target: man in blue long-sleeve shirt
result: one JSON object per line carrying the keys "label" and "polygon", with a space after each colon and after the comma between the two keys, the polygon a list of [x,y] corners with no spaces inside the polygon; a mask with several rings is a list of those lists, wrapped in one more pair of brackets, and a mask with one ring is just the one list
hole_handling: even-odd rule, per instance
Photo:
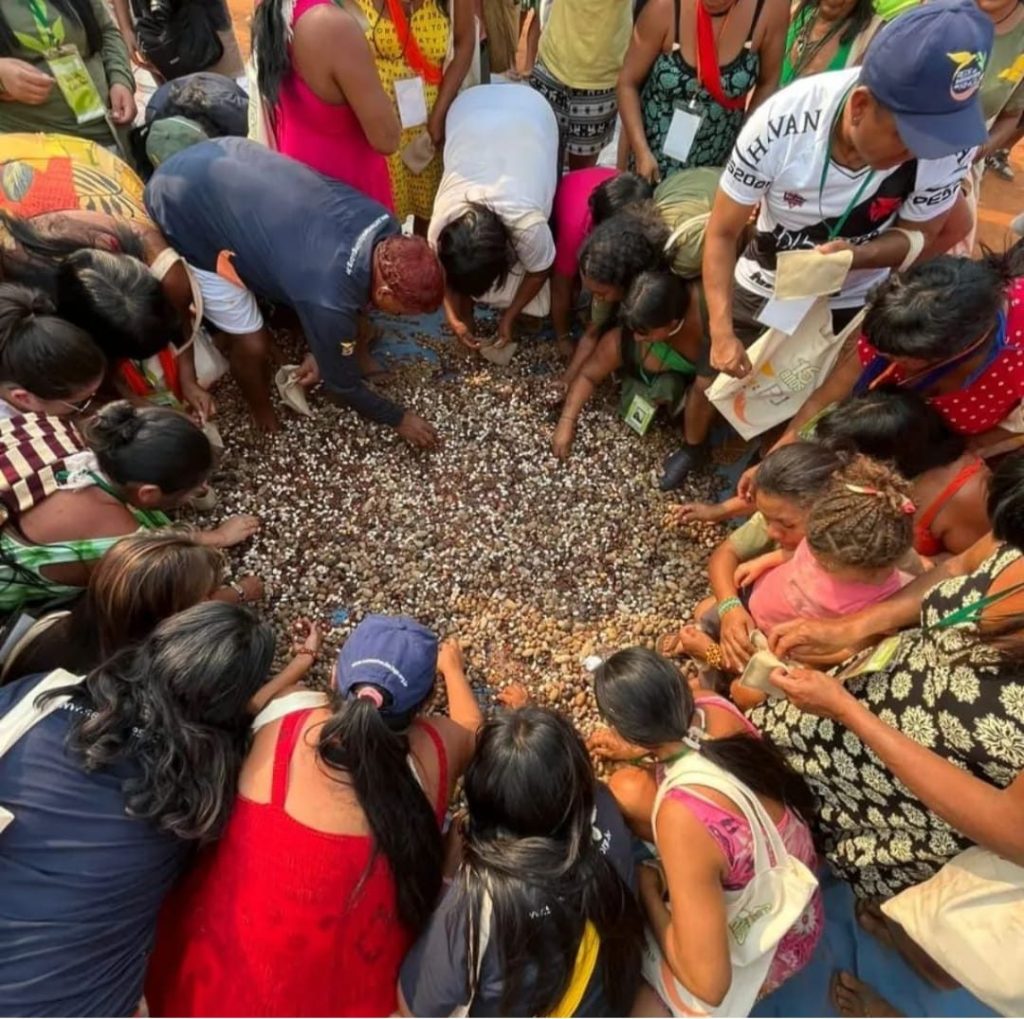
{"label": "man in blue long-sleeve shirt", "polygon": [[[256,294],[295,309],[311,349],[299,379],[307,386],[322,378],[329,396],[369,419],[392,426],[409,442],[420,447],[434,446],[437,436],[430,423],[368,388],[362,380],[370,359],[358,327],[358,314],[370,305],[392,314],[416,314],[435,310],[443,300],[444,280],[440,265],[424,240],[402,237],[398,223],[384,207],[340,182],[319,175],[302,164],[245,139],[227,137],[190,146],[162,164],[145,187],[146,208],[173,247],[182,255],[196,275],[203,298],[205,318],[232,339],[231,351],[269,349],[269,338],[256,301]],[[252,370],[238,379],[259,425],[276,428],[265,371]]]}

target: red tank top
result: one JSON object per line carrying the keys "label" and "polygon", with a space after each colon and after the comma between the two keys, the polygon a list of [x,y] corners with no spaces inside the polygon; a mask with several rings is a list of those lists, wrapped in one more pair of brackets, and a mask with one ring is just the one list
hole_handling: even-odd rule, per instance
{"label": "red tank top", "polygon": [[[271,802],[262,805],[239,795],[224,837],[203,855],[165,902],[146,985],[146,999],[153,1016],[370,1016],[391,1014],[397,1007],[396,990],[399,966],[413,940],[398,919],[395,887],[386,859],[374,857],[371,837],[319,833],[285,813],[291,756],[310,709],[287,715],[281,724],[274,756]],[[447,789],[447,763],[443,743],[432,726],[417,722],[430,737],[438,755],[440,779],[437,812],[443,818]]]}

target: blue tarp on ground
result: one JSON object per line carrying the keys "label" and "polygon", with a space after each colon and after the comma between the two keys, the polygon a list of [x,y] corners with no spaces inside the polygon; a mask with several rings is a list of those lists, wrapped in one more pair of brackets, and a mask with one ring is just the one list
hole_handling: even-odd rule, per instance
{"label": "blue tarp on ground", "polygon": [[938,991],[916,974],[896,952],[886,947],[859,927],[854,917],[854,897],[850,887],[824,870],[819,875],[823,890],[826,921],[825,933],[810,964],[802,971],[757,1006],[751,1015],[761,1017],[832,1016],[838,1015],[829,998],[829,986],[832,975],[836,970],[846,970],[871,986],[901,1012],[909,1016],[946,1017],[996,1016],[997,1014],[965,990],[950,992]]}

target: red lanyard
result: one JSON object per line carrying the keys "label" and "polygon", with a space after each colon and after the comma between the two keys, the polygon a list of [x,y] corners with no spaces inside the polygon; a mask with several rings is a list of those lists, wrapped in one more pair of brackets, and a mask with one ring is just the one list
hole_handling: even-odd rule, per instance
{"label": "red lanyard", "polygon": [[[697,56],[697,75],[699,83],[705,88],[718,105],[730,111],[742,110],[746,105],[747,94],[731,99],[725,95],[722,86],[717,50],[711,16],[704,6],[703,0],[695,0]],[[734,8],[735,4],[726,15],[726,23]]]}
{"label": "red lanyard", "polygon": [[403,10],[400,0],[387,0],[389,14],[409,65],[427,84],[438,86],[442,82],[443,72],[441,66],[430,63],[420,49]]}

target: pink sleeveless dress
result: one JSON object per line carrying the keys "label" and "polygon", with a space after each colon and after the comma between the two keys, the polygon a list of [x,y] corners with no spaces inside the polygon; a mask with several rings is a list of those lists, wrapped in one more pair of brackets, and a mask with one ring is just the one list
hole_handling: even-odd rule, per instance
{"label": "pink sleeveless dress", "polygon": [[[386,157],[372,148],[351,106],[328,103],[315,94],[293,66],[283,81],[276,110],[277,149],[326,176],[340,180],[393,211],[394,207]],[[309,9],[322,4],[333,7],[332,0],[295,0],[293,26]]]}
{"label": "pink sleeveless dress", "polygon": [[[746,886],[754,875],[753,843],[750,827],[744,818],[683,788],[675,788],[667,793],[667,797],[683,805],[701,821],[721,848],[729,863],[729,871],[722,885],[728,890],[737,890]],[[780,942],[759,997],[769,994],[808,963],[824,930],[824,912],[821,892],[818,888],[800,918]],[[776,826],[787,850],[813,871],[817,871],[818,859],[810,830],[803,820],[787,808]],[[760,738],[759,730],[730,702],[717,696],[700,700],[698,706],[712,705],[726,710],[737,717],[751,735]]]}

